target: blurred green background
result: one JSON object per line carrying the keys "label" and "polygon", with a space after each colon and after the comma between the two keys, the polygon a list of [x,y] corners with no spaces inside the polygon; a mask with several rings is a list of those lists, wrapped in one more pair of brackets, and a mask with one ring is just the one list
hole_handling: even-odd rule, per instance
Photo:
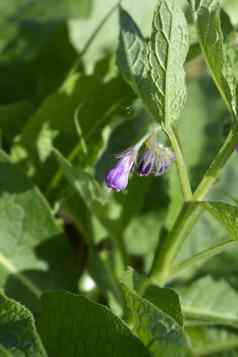
{"label": "blurred green background", "polygon": [[[108,301],[116,311],[116,303],[101,291],[112,291],[110,266],[113,247],[108,239],[108,232],[84,199],[75,195],[75,189],[64,178],[52,150],[54,146],[77,167],[92,175],[101,185],[106,171],[114,162],[113,155],[134,144],[144,133],[152,120],[118,71],[115,60],[115,53],[118,36],[118,19],[116,10],[88,46],[92,34],[116,1],[104,0],[0,0],[0,130],[1,148],[0,165],[0,285],[8,294],[30,307],[35,312],[39,311],[37,294],[48,289],[62,288],[72,291],[85,290],[85,278],[89,273],[98,287],[92,292],[98,301]],[[125,240],[130,257],[130,264],[142,273],[148,271],[161,231],[171,228],[182,205],[182,198],[175,168],[174,166],[168,174],[160,178],[131,178],[126,194],[111,194],[109,213],[111,221],[116,223],[118,232]],[[190,24],[190,35],[191,49],[186,64],[188,99],[178,125],[179,134],[194,189],[224,140],[229,128],[229,115],[209,75],[199,52],[192,24]],[[181,285],[196,281],[208,274],[215,280],[224,279],[238,293],[238,249],[233,248],[212,259],[204,265],[184,274]],[[204,215],[194,229],[179,255],[180,260],[227,238],[227,232],[208,215]],[[238,203],[238,153],[234,152],[222,176],[210,195],[211,199],[232,203]],[[124,0],[123,5],[134,18],[146,37],[150,33],[151,23],[156,0]],[[223,0],[222,26],[226,26],[228,46],[238,46],[238,0]],[[191,329],[191,335],[198,344],[234,332],[211,328]],[[106,265],[102,267],[96,256],[101,256]],[[114,261],[115,270],[121,272],[120,264]],[[237,356],[234,352],[220,356]],[[181,6],[186,6],[186,2],[181,0]],[[234,70],[238,62],[235,57]]]}

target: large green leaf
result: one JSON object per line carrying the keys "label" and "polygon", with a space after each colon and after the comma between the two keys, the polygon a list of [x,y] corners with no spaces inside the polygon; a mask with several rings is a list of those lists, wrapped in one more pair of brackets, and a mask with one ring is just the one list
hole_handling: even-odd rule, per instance
{"label": "large green leaf", "polygon": [[154,16],[152,28],[152,34],[148,45],[147,58],[150,76],[155,88],[151,93],[154,102],[157,108],[157,117],[163,124],[167,125],[177,119],[184,105],[186,97],[185,74],[183,66],[185,61],[188,50],[188,30],[184,15],[177,0],[160,0],[156,9]]}
{"label": "large green leaf", "polygon": [[38,323],[37,325],[44,344],[49,355],[53,357],[74,356],[83,356],[94,357],[95,355],[109,357],[113,356],[117,357],[122,356],[149,357],[150,355],[140,340],[135,337],[130,331],[128,327],[108,309],[102,305],[96,304],[81,296],[70,294],[63,291],[58,293],[48,293],[43,295],[42,300],[42,308]]}
{"label": "large green leaf", "polygon": [[237,294],[226,281],[222,280],[218,281],[213,280],[211,277],[206,277],[192,283],[189,287],[182,289],[180,296],[181,296],[182,309],[185,317],[185,319],[199,321],[205,324],[226,325],[238,328],[238,296]]}
{"label": "large green leaf", "polygon": [[197,23],[198,36],[203,55],[212,76],[221,95],[225,101],[229,110],[236,116],[237,114],[237,105],[236,101],[237,91],[237,84],[231,68],[231,64],[225,49],[220,17],[220,11],[219,2],[211,0],[209,1],[203,2],[198,12]]}
{"label": "large green leaf", "polygon": [[122,286],[127,306],[130,312],[132,325],[136,333],[141,339],[150,352],[152,356],[159,357],[171,357],[175,355],[179,357],[192,356],[190,350],[185,334],[182,328],[171,316],[159,309],[150,302],[137,295],[133,290],[129,289],[126,285],[122,284]]}
{"label": "large green leaf", "polygon": [[188,35],[186,22],[180,6],[175,1],[163,0],[159,2],[154,16],[152,33],[148,46],[139,29],[127,12],[121,9],[120,12],[120,22],[121,28],[118,55],[118,62],[122,72],[135,91],[143,100],[148,110],[161,122],[166,124],[176,119],[179,115],[184,104],[186,95],[185,80],[185,73],[183,67],[188,49]]}
{"label": "large green leaf", "polygon": [[60,227],[58,227],[51,213],[50,208],[42,195],[39,191],[17,168],[14,164],[10,163],[8,157],[2,152],[0,152],[0,220],[1,224],[0,231],[0,286],[4,288],[10,296],[16,297],[20,300],[35,307],[42,290],[57,287],[66,288],[72,290],[76,290],[79,271],[78,263],[72,249],[64,236]]}
{"label": "large green leaf", "polygon": [[[43,357],[46,357],[46,353],[36,330],[35,323],[32,315],[29,310],[19,303],[13,300],[9,299],[2,293],[0,293],[0,344],[6,348],[9,353],[12,352],[13,356]],[[12,356],[4,351],[4,353],[0,348],[0,355],[3,356]]]}

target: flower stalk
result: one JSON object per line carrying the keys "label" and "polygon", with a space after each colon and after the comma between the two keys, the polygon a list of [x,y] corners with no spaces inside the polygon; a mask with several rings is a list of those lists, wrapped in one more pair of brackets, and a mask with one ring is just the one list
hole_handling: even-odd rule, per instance
{"label": "flower stalk", "polygon": [[175,132],[174,128],[171,126],[165,129],[170,141],[176,156],[176,164],[178,175],[180,181],[181,187],[185,201],[190,201],[192,198],[192,192],[189,177],[183,155],[182,150],[180,146],[179,141]]}

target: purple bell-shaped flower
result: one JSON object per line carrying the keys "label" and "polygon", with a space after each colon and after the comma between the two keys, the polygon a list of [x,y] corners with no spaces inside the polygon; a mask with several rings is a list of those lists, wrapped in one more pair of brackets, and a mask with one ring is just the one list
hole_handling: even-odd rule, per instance
{"label": "purple bell-shaped flower", "polygon": [[145,150],[140,159],[139,160],[139,164],[137,170],[139,175],[142,176],[146,176],[151,175],[160,176],[164,174],[171,165],[172,163],[176,158],[174,153],[170,148],[163,146],[163,145],[156,142],[152,142],[152,144],[149,143],[149,148]]}
{"label": "purple bell-shaped flower", "polygon": [[138,151],[133,148],[131,148],[120,154],[118,157],[120,159],[116,165],[108,172],[105,178],[105,182],[108,187],[116,191],[121,191],[127,188],[129,176],[135,161],[136,160],[137,152]]}

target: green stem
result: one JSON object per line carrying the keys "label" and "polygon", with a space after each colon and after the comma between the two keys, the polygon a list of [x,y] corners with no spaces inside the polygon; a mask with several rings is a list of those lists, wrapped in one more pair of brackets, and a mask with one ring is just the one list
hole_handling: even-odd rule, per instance
{"label": "green stem", "polygon": [[185,202],[175,223],[172,229],[164,239],[162,244],[158,246],[158,250],[156,252],[152,267],[149,275],[152,282],[159,282],[162,286],[167,280],[170,275],[171,271],[171,267],[175,257],[181,246],[185,238],[191,231],[194,224],[197,220],[201,213],[203,208],[199,205],[195,205],[191,202]]}
{"label": "green stem", "polygon": [[[202,212],[202,207],[191,202],[185,202],[172,230],[169,233],[164,242],[156,253],[151,270],[149,275],[149,279],[163,284],[170,278],[172,264],[181,246]],[[217,154],[214,160],[207,171],[193,196],[193,200],[202,201],[207,194],[218,177],[223,167],[230,157],[238,141],[238,125],[235,125],[229,133],[223,145]]]}
{"label": "green stem", "polygon": [[183,155],[182,150],[180,146],[179,141],[176,134],[174,130],[171,125],[171,127],[166,128],[166,132],[169,138],[174,151],[176,155],[176,162],[177,170],[180,181],[181,187],[185,201],[190,201],[192,198],[192,192],[190,184],[190,182],[187,170]]}

